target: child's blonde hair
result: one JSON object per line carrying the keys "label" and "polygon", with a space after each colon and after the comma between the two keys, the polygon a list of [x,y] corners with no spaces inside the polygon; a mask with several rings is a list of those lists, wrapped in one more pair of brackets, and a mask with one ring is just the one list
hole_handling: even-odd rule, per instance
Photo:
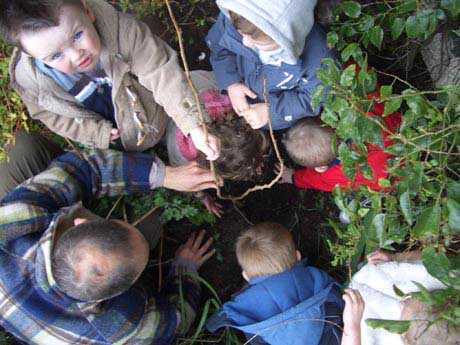
{"label": "child's blonde hair", "polygon": [[246,274],[248,278],[265,275],[269,275],[283,272],[293,267],[297,261],[296,248],[291,233],[281,225],[276,223],[265,222],[256,225],[243,232],[238,238],[236,244],[236,254],[239,264]]}
{"label": "child's blonde hair", "polygon": [[284,138],[283,142],[290,157],[298,164],[303,166],[312,168],[316,167],[327,166],[336,156],[333,147],[333,129],[326,127],[316,120],[307,118],[299,121],[293,127],[289,129]]}
{"label": "child's blonde hair", "polygon": [[228,11],[233,24],[239,32],[249,36],[253,39],[257,41],[268,42],[276,42],[268,35],[248,20],[240,15],[232,11]]}

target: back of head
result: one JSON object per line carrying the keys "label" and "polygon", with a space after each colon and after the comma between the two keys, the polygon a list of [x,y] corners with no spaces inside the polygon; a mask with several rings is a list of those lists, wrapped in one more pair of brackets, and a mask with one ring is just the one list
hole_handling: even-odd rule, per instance
{"label": "back of head", "polygon": [[[268,160],[270,153],[270,144],[262,131],[252,129],[243,118],[239,117],[231,116],[215,121],[208,125],[209,132],[219,138],[221,145],[221,149],[220,156],[214,162],[215,169],[217,174],[225,179],[241,181],[252,181],[256,179],[261,172],[264,164]],[[203,158],[199,160],[201,165],[208,165],[207,161]]]}
{"label": "back of head", "polygon": [[265,222],[256,225],[243,232],[238,238],[236,244],[236,256],[241,267],[245,272],[248,278],[279,273],[291,269],[297,261],[296,248],[291,233],[281,225],[276,223]]}
{"label": "back of head", "polygon": [[108,299],[124,292],[133,284],[139,274],[134,258],[135,252],[133,248],[130,232],[127,228],[118,222],[110,220],[89,221],[66,230],[57,241],[54,246],[52,258],[52,270],[54,279],[61,290],[71,297],[83,301],[92,301]]}
{"label": "back of head", "polygon": [[2,36],[11,43],[18,44],[18,35],[22,32],[36,32],[41,30],[59,25],[59,11],[63,5],[73,5],[83,8],[81,0],[43,0],[39,1],[33,0],[3,0],[0,4],[0,28]]}
{"label": "back of head", "polygon": [[314,168],[314,167],[327,166],[336,156],[333,149],[333,130],[327,127],[325,127],[315,119],[307,118],[299,121],[293,127],[289,129],[284,138],[283,142],[289,155],[293,161],[302,166]]}
{"label": "back of head", "polygon": [[458,345],[460,337],[460,326],[455,326],[452,324],[448,324],[447,320],[438,321],[431,324],[432,321],[434,321],[441,311],[435,312],[431,311],[430,307],[415,298],[409,298],[403,302],[403,307],[401,313],[401,320],[411,320],[411,324],[408,331],[402,335],[403,340],[406,345],[430,345],[434,344],[453,345]]}

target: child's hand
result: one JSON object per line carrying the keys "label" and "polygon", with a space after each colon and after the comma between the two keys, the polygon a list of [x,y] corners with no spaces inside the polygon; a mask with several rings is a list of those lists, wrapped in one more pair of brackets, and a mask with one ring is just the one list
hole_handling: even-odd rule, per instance
{"label": "child's hand", "polygon": [[185,260],[192,262],[199,269],[203,263],[207,261],[215,252],[215,249],[210,250],[213,240],[212,236],[204,243],[203,243],[205,232],[203,229],[196,238],[196,231],[190,236],[186,243],[179,247],[176,253],[176,257]]}
{"label": "child's hand", "polygon": [[206,142],[206,136],[203,128],[200,126],[190,131],[190,135],[193,142],[196,148],[205,154],[208,160],[215,160],[219,157],[220,151],[220,142],[214,135],[209,134]]}
{"label": "child's hand", "polygon": [[345,336],[359,335],[361,331],[360,323],[363,316],[364,309],[365,305],[364,301],[359,291],[351,289],[345,289],[345,293],[342,297],[345,302],[345,305],[343,313],[344,333]]}
{"label": "child's hand", "polygon": [[387,262],[394,261],[394,254],[384,251],[379,249],[368,255],[367,258],[369,264],[374,265]]}
{"label": "child's hand", "polygon": [[250,105],[249,109],[245,110],[241,114],[246,120],[250,126],[254,129],[258,129],[264,126],[268,123],[269,113],[268,103],[258,103],[256,104]]}
{"label": "child's hand", "polygon": [[[293,182],[292,177],[293,173],[293,169],[284,166],[283,171],[283,173],[280,180],[279,179],[278,183],[287,183],[292,184]],[[280,171],[280,165],[278,162],[275,166],[275,171],[276,175],[278,175]]]}
{"label": "child's hand", "polygon": [[241,113],[249,108],[249,105],[247,101],[246,96],[250,97],[250,98],[254,99],[258,96],[254,92],[250,90],[247,86],[242,83],[236,83],[231,85],[227,89],[228,95],[230,99],[233,108],[235,112],[239,115],[241,115]]}
{"label": "child's hand", "polygon": [[220,218],[221,218],[223,213],[222,209],[222,205],[216,201],[214,197],[205,192],[197,192],[196,195],[198,199],[200,199],[203,204],[208,211],[209,212]]}
{"label": "child's hand", "polygon": [[120,134],[119,129],[112,129],[110,133],[110,141],[114,141],[120,138]]}

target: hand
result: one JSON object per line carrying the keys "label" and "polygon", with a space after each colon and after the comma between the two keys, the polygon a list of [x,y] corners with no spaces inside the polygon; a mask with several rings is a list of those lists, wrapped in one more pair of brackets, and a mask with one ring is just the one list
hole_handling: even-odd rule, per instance
{"label": "hand", "polygon": [[[283,172],[281,176],[281,179],[277,182],[280,183],[287,183],[292,184],[293,182],[292,176],[294,171],[294,170],[285,166],[283,168]],[[276,175],[278,175],[281,167],[279,162],[275,166],[275,171]]]}
{"label": "hand", "polygon": [[203,128],[200,126],[190,131],[190,135],[193,142],[196,148],[205,154],[208,160],[215,160],[219,157],[220,151],[220,141],[214,135],[209,134],[206,142],[206,136]]}
{"label": "hand", "polygon": [[367,258],[369,264],[374,265],[387,262],[394,261],[394,257],[395,255],[386,251],[382,250],[379,249],[368,255]]}
{"label": "hand", "polygon": [[205,242],[207,243],[202,244],[204,237],[206,231],[202,230],[197,237],[195,232],[191,235],[185,244],[184,244],[178,249],[176,253],[176,257],[185,260],[192,262],[199,269],[202,265],[205,262],[215,253],[215,249],[208,251],[214,239],[211,237]]}
{"label": "hand", "polygon": [[245,85],[242,83],[234,83],[227,88],[228,95],[230,99],[233,108],[235,112],[239,115],[244,111],[248,109],[249,107],[246,97],[247,96],[253,99],[257,99],[257,95]]}
{"label": "hand", "polygon": [[119,137],[120,139],[120,133],[119,129],[111,129],[110,134],[110,141],[114,141],[118,139]]}
{"label": "hand", "polygon": [[363,299],[359,291],[351,289],[345,289],[345,293],[342,297],[345,302],[345,305],[343,313],[344,334],[348,336],[355,335],[353,334],[359,335],[361,330],[360,326],[363,315],[365,304]]}
{"label": "hand", "polygon": [[244,117],[250,126],[254,129],[258,129],[268,124],[269,112],[268,103],[257,103],[250,106],[247,110],[243,111],[240,115]]}
{"label": "hand", "polygon": [[210,188],[218,189],[214,180],[212,172],[207,169],[200,167],[196,161],[193,161],[186,165],[176,167],[166,166],[165,176],[163,186],[166,188],[180,191],[189,192],[198,191]]}
{"label": "hand", "polygon": [[197,196],[203,204],[208,211],[212,214],[213,214],[219,218],[221,218],[223,212],[222,209],[222,205],[215,200],[212,196],[205,192],[197,192],[201,194],[197,195]]}

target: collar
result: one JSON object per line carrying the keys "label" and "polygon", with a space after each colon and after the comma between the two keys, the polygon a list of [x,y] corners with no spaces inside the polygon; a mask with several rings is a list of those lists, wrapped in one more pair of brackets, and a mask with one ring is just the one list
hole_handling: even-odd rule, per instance
{"label": "collar", "polygon": [[258,284],[268,279],[275,279],[280,276],[292,271],[296,268],[300,266],[302,266],[306,267],[307,265],[308,259],[304,258],[295,264],[291,269],[281,272],[281,273],[258,276],[251,278],[248,283],[252,285]]}

